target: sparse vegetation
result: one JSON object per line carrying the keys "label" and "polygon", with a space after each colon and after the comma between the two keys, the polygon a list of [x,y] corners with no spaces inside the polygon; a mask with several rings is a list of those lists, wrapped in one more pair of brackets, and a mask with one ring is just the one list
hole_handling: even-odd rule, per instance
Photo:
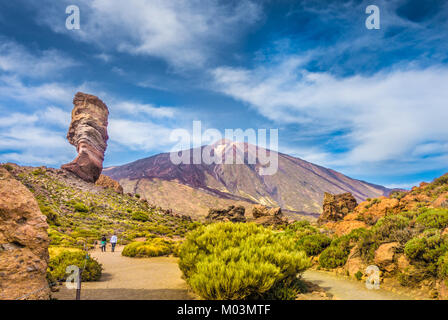
{"label": "sparse vegetation", "polygon": [[162,214],[159,209],[151,208],[147,202],[132,195],[121,195],[109,189],[93,189],[77,187],[58,175],[57,171],[52,169],[21,167],[14,165],[8,165],[11,173],[29,189],[34,193],[43,214],[47,216],[47,220],[50,226],[49,233],[51,245],[58,246],[82,248],[86,243],[89,249],[104,233],[107,237],[116,232],[124,245],[137,237],[151,234],[169,237],[183,237],[187,231],[193,229],[199,224],[184,219]]}

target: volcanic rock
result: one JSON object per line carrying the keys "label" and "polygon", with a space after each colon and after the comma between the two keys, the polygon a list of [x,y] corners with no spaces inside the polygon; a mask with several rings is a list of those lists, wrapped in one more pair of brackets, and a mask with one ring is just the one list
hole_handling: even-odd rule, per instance
{"label": "volcanic rock", "polygon": [[254,219],[253,222],[264,225],[264,226],[271,225],[276,225],[283,224],[287,223],[287,219],[284,216],[280,207],[274,208],[270,208],[263,205],[255,205],[252,211],[252,215]]}
{"label": "volcanic rock", "polygon": [[109,112],[107,107],[98,97],[79,92],[75,96],[73,101],[74,107],[72,113],[72,119],[67,136],[68,141],[77,148],[78,155],[75,160],[68,164],[63,165],[61,168],[72,172],[82,179],[88,182],[96,182],[100,176],[103,166],[104,156],[107,146],[108,135],[107,130]]}
{"label": "volcanic rock", "polygon": [[355,209],[357,205],[357,201],[356,200],[351,193],[346,193],[335,195],[328,193],[324,194],[323,208],[323,212],[317,221],[320,223],[324,223],[330,221],[338,221],[343,219],[344,217]]}
{"label": "volcanic rock", "polygon": [[387,243],[380,245],[378,249],[376,250],[374,258],[374,262],[379,268],[388,272],[390,272],[394,270],[396,266],[393,262],[395,253],[397,248],[399,247],[399,243],[397,242],[390,242],[392,243]]}
{"label": "volcanic rock", "polygon": [[41,212],[33,194],[21,183],[12,177],[6,169],[0,167],[0,300],[25,299],[50,299],[50,291],[46,278],[46,272],[49,258],[48,253],[49,238],[47,232],[48,225],[45,217]]}
{"label": "volcanic rock", "polygon": [[242,206],[232,206],[234,205],[230,206],[226,209],[215,209],[213,208],[209,209],[209,213],[207,217],[206,216],[206,220],[210,221],[235,222],[246,222],[245,212],[245,208]]}
{"label": "volcanic rock", "polygon": [[109,177],[104,175],[100,175],[99,179],[97,180],[95,184],[102,187],[114,190],[116,192],[119,194],[123,194],[123,187],[115,180]]}

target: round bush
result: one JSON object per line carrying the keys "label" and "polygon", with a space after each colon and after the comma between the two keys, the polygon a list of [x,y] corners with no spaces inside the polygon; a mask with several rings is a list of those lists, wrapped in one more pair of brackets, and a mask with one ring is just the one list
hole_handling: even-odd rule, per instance
{"label": "round bush", "polygon": [[149,220],[149,215],[147,213],[140,211],[136,212],[133,212],[131,216],[132,219],[135,220],[145,222]]}
{"label": "round bush", "polygon": [[97,281],[100,279],[102,271],[102,265],[98,263],[95,259],[89,256],[85,261],[86,253],[80,250],[71,251],[67,250],[62,250],[60,253],[53,257],[51,257],[48,266],[47,273],[49,278],[55,281],[57,280],[60,281],[66,280],[69,275],[66,272],[66,268],[71,265],[75,265],[81,269],[86,265],[81,277],[82,281]]}
{"label": "round bush", "polygon": [[163,239],[158,238],[154,238],[144,242],[133,242],[125,246],[122,252],[122,256],[135,257],[154,257],[166,255],[173,253],[173,244],[170,242]]}
{"label": "round bush", "polygon": [[424,237],[410,239],[410,241],[406,243],[404,250],[405,255],[413,262],[419,264],[423,264],[429,273],[435,275],[437,272],[437,265],[440,257],[446,252],[448,248],[447,244],[444,240],[440,235],[441,234],[429,234],[422,236]]}
{"label": "round bush", "polygon": [[336,268],[340,266],[342,266],[346,263],[349,253],[348,251],[344,250],[340,247],[336,246],[331,246],[327,248],[321,253],[321,254],[319,258],[319,265],[325,268],[331,269]]}
{"label": "round bush", "polygon": [[425,212],[421,214],[417,217],[416,222],[421,225],[428,229],[431,228],[443,229],[447,227],[448,225],[448,210],[444,209],[430,209]]}
{"label": "round bush", "polygon": [[299,248],[303,249],[309,257],[310,256],[316,256],[320,254],[324,249],[330,245],[331,241],[331,239],[327,236],[323,234],[315,234],[311,235],[305,236],[299,240],[297,244]]}
{"label": "round bush", "polygon": [[448,252],[445,252],[439,259],[437,264],[438,266],[438,275],[442,278],[448,278]]}
{"label": "round bush", "polygon": [[297,287],[297,275],[306,270],[310,265],[310,261],[305,252],[294,250],[295,242],[293,238],[285,235],[281,236],[270,229],[255,224],[229,223],[218,223],[200,227],[189,233],[186,240],[181,246],[179,266],[188,283],[194,291],[204,299],[213,300],[256,299],[264,298],[277,299],[291,299],[296,296],[297,290],[293,294],[288,290]]}

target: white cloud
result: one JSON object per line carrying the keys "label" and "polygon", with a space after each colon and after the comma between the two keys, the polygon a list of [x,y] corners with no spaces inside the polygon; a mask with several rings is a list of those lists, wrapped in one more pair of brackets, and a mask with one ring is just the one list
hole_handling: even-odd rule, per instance
{"label": "white cloud", "polygon": [[119,111],[134,115],[143,114],[147,115],[153,118],[173,118],[175,114],[176,110],[170,107],[157,107],[153,105],[149,104],[143,104],[135,102],[122,101],[120,102],[111,104],[110,109],[115,111]]}
{"label": "white cloud", "polygon": [[[259,67],[252,70],[229,68],[219,68],[212,71],[217,90],[246,103],[267,118],[280,123],[298,124],[308,132],[317,131],[316,137],[322,134],[322,130],[332,133],[339,139],[338,144],[349,148],[347,152],[336,154],[322,150],[314,150],[317,157],[328,156],[324,163],[339,167],[349,167],[354,172],[356,166],[372,166],[385,161],[392,161],[411,166],[423,168],[429,163],[438,168],[447,168],[444,160],[448,154],[446,139],[448,135],[446,100],[448,102],[448,92],[445,87],[448,80],[448,68],[443,66],[424,69],[409,69],[385,71],[369,76],[354,76],[343,78],[336,77],[329,73],[315,73],[306,71],[303,66],[304,60],[299,57],[289,57],[269,67]],[[436,149],[443,154],[430,160],[421,158],[433,154]],[[336,132],[347,132],[342,134]]]}
{"label": "white cloud", "polygon": [[70,58],[65,56],[56,50],[48,50],[40,52],[36,55],[31,54],[25,47],[15,42],[0,38],[0,69],[4,72],[31,78],[41,77],[55,74],[60,71],[76,65],[76,63]]}
{"label": "white cloud", "polygon": [[[195,67],[200,66],[208,60],[212,53],[220,44],[233,42],[242,32],[259,19],[261,9],[256,3],[249,0],[243,0],[235,3],[212,0],[206,2],[198,0],[175,0],[171,1],[149,0],[81,0],[79,4],[81,11],[81,29],[75,32],[66,30],[64,25],[60,20],[61,5],[73,4],[69,1],[64,1],[56,6],[52,3],[46,6],[40,6],[41,14],[38,19],[47,24],[56,32],[67,33],[82,40],[110,49],[137,55],[147,55],[164,59],[176,67]],[[55,10],[54,14],[48,10]]]}
{"label": "white cloud", "polygon": [[61,103],[65,104],[70,103],[76,90],[75,87],[61,83],[52,82],[36,84],[25,84],[21,79],[14,75],[9,76],[0,76],[0,98],[3,100],[7,99],[24,102],[28,104],[32,104],[37,105],[44,102],[57,103]]}
{"label": "white cloud", "polygon": [[112,142],[115,142],[131,150],[147,151],[172,144],[169,139],[172,129],[147,121],[141,121],[122,119],[111,118],[109,122],[108,132]]}
{"label": "white cloud", "polygon": [[58,165],[72,160],[76,154],[75,149],[69,144],[65,138],[66,131],[62,129],[58,130],[51,127],[52,124],[59,123],[62,119],[46,116],[50,113],[62,115],[64,112],[57,108],[51,107],[42,112],[37,112],[31,115],[16,113],[0,118],[0,161],[5,162],[18,162],[22,164],[35,165]]}

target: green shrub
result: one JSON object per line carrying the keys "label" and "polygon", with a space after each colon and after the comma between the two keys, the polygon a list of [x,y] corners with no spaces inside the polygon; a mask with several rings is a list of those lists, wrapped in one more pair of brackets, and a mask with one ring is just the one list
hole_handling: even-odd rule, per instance
{"label": "green shrub", "polygon": [[428,229],[431,228],[443,229],[447,227],[448,225],[448,210],[446,209],[428,209],[417,217],[416,222],[421,225]]}
{"label": "green shrub", "polygon": [[448,252],[445,252],[438,260],[437,264],[438,266],[438,273],[439,277],[444,278],[444,279],[448,278]]}
{"label": "green shrub", "polygon": [[294,250],[295,242],[293,238],[255,224],[235,223],[219,223],[202,226],[189,233],[186,240],[181,246],[179,266],[188,283],[194,291],[204,299],[214,300],[257,299],[263,298],[278,299],[292,299],[297,295],[296,286],[297,275],[310,266],[310,261],[305,252]]}
{"label": "green shrub", "polygon": [[85,213],[89,212],[89,208],[84,204],[79,202],[80,203],[75,203],[73,206],[74,210],[78,212]]}
{"label": "green shrub", "polygon": [[45,205],[40,202],[39,203],[39,207],[42,213],[43,214],[47,217],[47,221],[49,225],[54,225],[58,226],[60,225],[59,218],[59,214],[54,211],[51,207]]}
{"label": "green shrub", "polygon": [[308,235],[303,237],[297,242],[298,248],[299,248],[305,251],[308,256],[316,256],[320,254],[324,249],[330,245],[331,241],[331,239],[327,236],[323,234],[315,234],[311,235]]}
{"label": "green shrub", "polygon": [[131,214],[131,218],[134,220],[145,222],[149,220],[149,216],[146,212],[140,211],[136,211],[138,212],[134,212]]}
{"label": "green shrub", "polygon": [[135,257],[154,257],[166,255],[173,253],[173,246],[172,242],[159,238],[154,238],[143,242],[133,242],[125,246],[122,252],[122,256]]}
{"label": "green shrub", "polygon": [[389,215],[380,219],[371,230],[375,233],[375,238],[383,242],[388,242],[397,241],[404,244],[410,239],[413,235],[409,227],[410,222],[409,218],[402,215]]}
{"label": "green shrub", "polygon": [[47,273],[48,278],[54,281],[61,281],[66,280],[69,275],[66,272],[66,268],[71,265],[77,266],[81,269],[86,265],[81,277],[82,281],[97,281],[100,279],[102,271],[102,265],[98,263],[95,259],[89,256],[87,260],[85,259],[86,253],[79,251],[73,251],[63,250],[62,252],[54,257],[50,258],[48,266]]}
{"label": "green shrub", "polygon": [[343,249],[343,248],[336,246],[331,246],[327,248],[321,253],[321,254],[319,258],[319,265],[322,267],[329,269],[338,268],[336,267],[342,266],[346,263],[349,253],[349,251]]}
{"label": "green shrub", "polygon": [[36,169],[33,171],[32,172],[33,175],[36,176],[44,175],[46,172],[46,170],[42,168],[37,168],[39,169]]}
{"label": "green shrub", "polygon": [[362,280],[363,274],[361,271],[357,271],[354,275],[357,280],[360,281]]}
{"label": "green shrub", "polygon": [[448,174],[445,175],[440,177],[434,180],[434,185],[439,186],[443,185],[448,184]]}
{"label": "green shrub", "polygon": [[432,275],[437,275],[437,264],[440,257],[446,252],[448,248],[447,244],[444,240],[440,235],[440,233],[434,232],[426,232],[423,237],[415,238],[406,243],[404,250],[405,255],[415,264],[420,266],[424,266],[427,271]]}

